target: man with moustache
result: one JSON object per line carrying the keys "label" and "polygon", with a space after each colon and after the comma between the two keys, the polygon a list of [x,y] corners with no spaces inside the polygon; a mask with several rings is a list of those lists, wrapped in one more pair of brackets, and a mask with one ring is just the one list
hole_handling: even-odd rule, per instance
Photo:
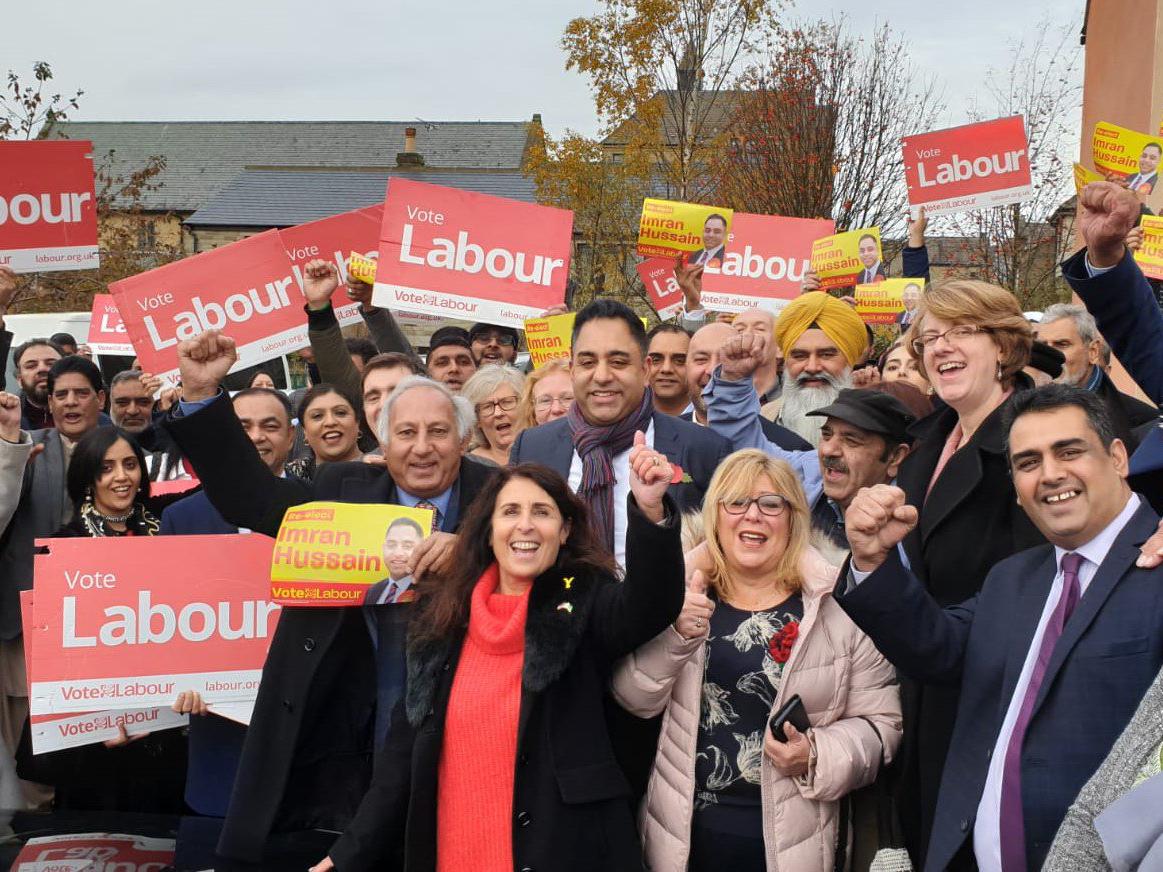
{"label": "man with moustache", "polygon": [[686,375],[691,335],[683,328],[675,324],[664,322],[653,328],[648,334],[647,364],[648,382],[652,391],[655,410],[678,417],[688,417],[692,409]]}

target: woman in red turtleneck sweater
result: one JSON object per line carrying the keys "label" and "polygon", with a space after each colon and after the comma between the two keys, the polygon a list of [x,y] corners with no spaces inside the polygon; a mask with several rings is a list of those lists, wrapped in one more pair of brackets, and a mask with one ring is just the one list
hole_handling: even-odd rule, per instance
{"label": "woman in red turtleneck sweater", "polygon": [[585,506],[557,473],[534,463],[504,469],[480,492],[463,521],[451,574],[423,588],[410,631],[407,690],[393,715],[388,741],[376,762],[375,777],[354,821],[315,872],[384,869],[492,872],[642,869],[629,784],[617,764],[605,717],[611,664],[652,638],[677,618],[683,602],[684,578],[678,514],[665,491],[673,475],[665,456],[638,445],[631,455],[627,573],[619,584],[613,560],[590,529]]}

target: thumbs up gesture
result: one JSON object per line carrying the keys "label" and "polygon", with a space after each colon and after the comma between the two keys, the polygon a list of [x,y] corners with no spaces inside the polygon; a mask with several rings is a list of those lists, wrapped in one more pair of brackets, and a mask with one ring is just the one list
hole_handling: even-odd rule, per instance
{"label": "thumbs up gesture", "polygon": [[709,628],[709,621],[716,605],[706,594],[708,585],[704,573],[700,570],[696,570],[687,582],[683,606],[679,616],[674,625],[675,629],[683,638],[692,639],[707,635]]}
{"label": "thumbs up gesture", "polygon": [[673,470],[667,458],[662,454],[646,446],[645,435],[642,431],[635,432],[634,443],[629,455],[630,479],[630,489],[637,502],[639,508],[655,523],[660,523],[664,518],[663,499],[673,477]]}

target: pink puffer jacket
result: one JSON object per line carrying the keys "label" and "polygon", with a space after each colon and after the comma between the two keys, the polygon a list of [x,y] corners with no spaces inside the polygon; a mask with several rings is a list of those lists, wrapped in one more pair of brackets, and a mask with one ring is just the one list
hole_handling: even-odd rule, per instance
{"label": "pink puffer jacket", "polygon": [[[898,748],[901,736],[899,689],[894,669],[830,596],[838,571],[813,550],[807,551],[801,565],[804,616],[773,706],[773,713],[798,692],[809,715],[817,757],[814,768],[802,778],[781,776],[764,754],[761,766],[761,789],[768,872],[823,872],[835,868],[840,798],[872,781]],[[664,714],[658,752],[640,817],[647,866],[654,872],[686,872],[695,788],[695,762],[703,678],[705,637],[686,641],[672,627],[620,663],[613,678],[613,694],[626,709],[643,718]]]}

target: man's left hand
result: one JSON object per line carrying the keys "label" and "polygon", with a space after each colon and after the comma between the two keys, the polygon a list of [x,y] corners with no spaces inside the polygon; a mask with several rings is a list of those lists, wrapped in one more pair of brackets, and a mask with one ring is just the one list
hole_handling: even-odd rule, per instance
{"label": "man's left hand", "polygon": [[673,469],[666,456],[645,446],[645,434],[639,430],[634,437],[634,444],[629,454],[630,478],[630,488],[639,507],[650,520],[656,523],[661,523],[665,516],[663,500],[673,477]]}

